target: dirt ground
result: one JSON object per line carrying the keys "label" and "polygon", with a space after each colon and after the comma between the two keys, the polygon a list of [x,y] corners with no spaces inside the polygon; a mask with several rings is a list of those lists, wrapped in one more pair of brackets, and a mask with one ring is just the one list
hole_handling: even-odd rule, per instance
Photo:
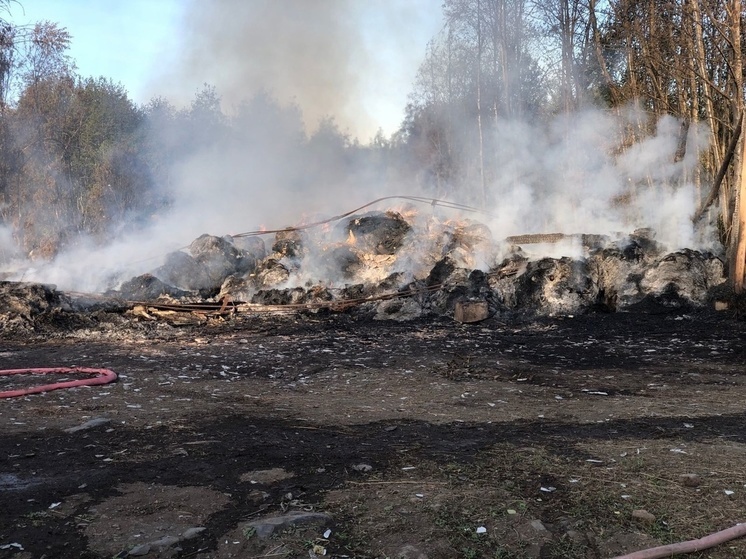
{"label": "dirt ground", "polygon": [[[728,313],[644,311],[510,322],[493,319],[469,326],[436,317],[401,323],[375,321],[358,314],[241,315],[206,325],[177,327],[120,316],[53,325],[27,336],[0,336],[0,365],[5,369],[40,367],[106,367],[120,375],[117,383],[0,400],[0,556],[18,559],[158,557],[223,558],[285,557],[426,558],[608,558],[636,549],[700,537],[746,520],[746,324]],[[735,540],[692,557],[746,558],[746,540]],[[40,382],[39,377],[15,376],[0,379],[0,391]]]}

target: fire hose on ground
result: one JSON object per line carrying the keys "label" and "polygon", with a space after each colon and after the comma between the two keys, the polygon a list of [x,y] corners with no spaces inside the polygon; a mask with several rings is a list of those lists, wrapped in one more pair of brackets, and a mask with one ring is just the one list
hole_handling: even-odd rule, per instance
{"label": "fire hose on ground", "polygon": [[683,554],[693,553],[714,547],[721,544],[746,535],[746,523],[742,524],[738,524],[732,527],[695,540],[691,540],[638,551],[620,556],[615,557],[614,559],[660,559],[676,555]]}
{"label": "fire hose on ground", "polygon": [[63,389],[84,386],[88,386],[108,384],[117,380],[117,375],[112,370],[100,368],[68,367],[57,367],[55,368],[35,368],[13,369],[0,370],[0,376],[23,375],[37,375],[60,374],[66,375],[73,374],[78,374],[93,375],[89,378],[63,381],[49,384],[38,385],[25,388],[0,392],[0,398],[9,398],[37,394],[59,389]]}

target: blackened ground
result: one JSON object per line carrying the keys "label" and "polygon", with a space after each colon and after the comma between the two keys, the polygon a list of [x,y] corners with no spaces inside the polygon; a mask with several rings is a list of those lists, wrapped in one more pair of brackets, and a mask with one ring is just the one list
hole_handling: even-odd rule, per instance
{"label": "blackened ground", "polygon": [[[610,557],[625,550],[696,537],[741,522],[746,501],[745,324],[726,314],[661,310],[657,313],[629,312],[511,323],[492,320],[469,326],[441,319],[394,323],[357,319],[347,314],[245,315],[202,327],[177,328],[102,318],[21,339],[0,339],[0,362],[4,369],[62,366],[108,367],[121,375],[117,384],[61,391],[0,401],[0,558],[122,557],[153,534],[178,536],[187,527],[205,527],[197,536],[148,553],[147,557],[306,557],[316,544],[333,557],[554,557]],[[293,510],[323,511],[333,517],[328,526],[288,529],[263,542],[244,526],[249,521]],[[746,543],[736,541],[698,557],[746,557]],[[37,378],[14,377],[1,380],[0,390],[32,384]],[[635,520],[631,512],[643,508],[655,517],[649,522]],[[684,473],[698,476],[694,488],[682,484]],[[285,473],[272,479],[257,473],[277,470]]]}

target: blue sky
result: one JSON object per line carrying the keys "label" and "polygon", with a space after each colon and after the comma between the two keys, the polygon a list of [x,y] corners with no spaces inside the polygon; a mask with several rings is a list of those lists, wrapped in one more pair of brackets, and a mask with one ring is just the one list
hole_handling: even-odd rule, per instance
{"label": "blue sky", "polygon": [[18,24],[48,20],[59,24],[70,32],[73,38],[70,54],[77,64],[79,73],[84,76],[105,76],[123,84],[136,102],[145,102],[149,97],[147,90],[150,76],[154,74],[162,60],[162,54],[175,46],[178,39],[178,29],[185,2],[176,0],[22,0],[11,5],[10,20]]}
{"label": "blue sky", "polygon": [[[77,64],[79,74],[86,76],[104,76],[123,84],[135,102],[144,103],[156,95],[165,96],[178,105],[189,102],[204,83],[215,85],[222,96],[218,73],[207,68],[196,72],[187,79],[174,80],[166,70],[176,66],[191,68],[182,57],[186,41],[192,41],[191,33],[200,33],[193,19],[191,28],[185,25],[191,2],[196,1],[209,10],[211,0],[22,0],[12,4],[10,17],[2,15],[17,24],[47,20],[59,23],[73,36],[70,54]],[[405,104],[428,41],[441,26],[440,0],[304,0],[348,3],[354,8],[356,32],[370,59],[368,75],[360,75],[359,92],[353,99],[359,106],[348,107],[346,114],[365,114],[367,118],[354,122],[343,115],[334,115],[340,125],[365,142],[380,125],[387,134],[394,132],[401,121]]]}

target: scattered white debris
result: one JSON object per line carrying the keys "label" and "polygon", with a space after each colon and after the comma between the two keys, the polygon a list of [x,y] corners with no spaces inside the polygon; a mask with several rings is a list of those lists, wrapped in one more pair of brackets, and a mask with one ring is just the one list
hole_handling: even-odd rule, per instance
{"label": "scattered white debris", "polygon": [[405,466],[407,467],[402,467],[402,470],[405,471],[412,470],[416,468],[415,466]]}
{"label": "scattered white debris", "polygon": [[540,486],[540,491],[550,493],[556,491],[556,487],[551,486],[547,486],[547,487],[542,486],[541,488]]}
{"label": "scattered white debris", "polygon": [[690,429],[694,428],[694,425],[690,423],[685,423],[682,425],[686,428]]}
{"label": "scattered white debris", "polygon": [[332,530],[330,529],[328,529],[324,532],[323,537],[324,539],[328,539],[332,533]]}
{"label": "scattered white debris", "polygon": [[674,448],[669,450],[673,453],[683,454],[687,454],[688,453],[684,450],[680,448]]}
{"label": "scattered white debris", "polygon": [[22,545],[18,543],[14,542],[8,544],[0,545],[0,550],[7,550],[11,548],[15,548],[21,551],[25,550],[24,549]]}
{"label": "scattered white debris", "polygon": [[61,505],[61,502],[57,502],[53,503],[47,508],[52,509],[56,508]]}
{"label": "scattered white debris", "polygon": [[734,494],[735,492],[731,490],[726,490],[728,489],[724,490],[725,495],[729,496]]}
{"label": "scattered white debris", "polygon": [[486,527],[482,526],[480,526],[476,528],[476,533],[479,534],[483,534],[487,532],[487,531]]}

